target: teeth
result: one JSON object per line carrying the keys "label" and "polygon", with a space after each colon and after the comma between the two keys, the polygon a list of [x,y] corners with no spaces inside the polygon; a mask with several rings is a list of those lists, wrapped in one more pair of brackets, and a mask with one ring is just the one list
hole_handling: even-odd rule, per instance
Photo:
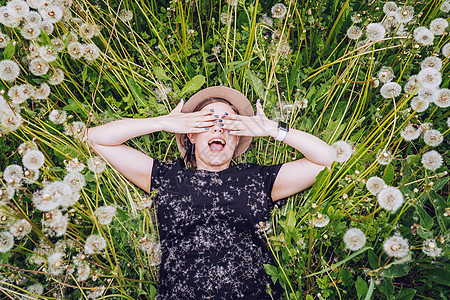
{"label": "teeth", "polygon": [[215,142],[219,142],[223,145],[225,145],[225,142],[223,140],[216,138],[218,139],[214,139],[210,140],[208,144],[210,145],[211,143]]}

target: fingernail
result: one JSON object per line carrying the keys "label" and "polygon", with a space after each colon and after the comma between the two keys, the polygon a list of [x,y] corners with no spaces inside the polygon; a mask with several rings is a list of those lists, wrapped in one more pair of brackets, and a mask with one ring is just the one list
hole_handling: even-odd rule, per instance
{"label": "fingernail", "polygon": [[226,111],[224,114],[225,116],[229,114],[227,113]]}
{"label": "fingernail", "polygon": [[184,101],[182,100],[184,99],[180,98],[180,102]]}
{"label": "fingernail", "polygon": [[257,102],[260,103],[262,101],[259,99],[257,99]]}
{"label": "fingernail", "polygon": [[210,129],[208,127],[204,129],[206,130],[206,131]]}
{"label": "fingernail", "polygon": [[215,120],[211,122],[214,124],[218,122]]}
{"label": "fingernail", "polygon": [[219,115],[214,115],[215,118],[219,118]]}
{"label": "fingernail", "polygon": [[223,124],[219,124],[219,126],[223,127],[225,125]]}
{"label": "fingernail", "polygon": [[211,112],[214,112],[214,109],[210,109]]}
{"label": "fingernail", "polygon": [[228,133],[230,133],[230,131],[228,130],[225,131]]}
{"label": "fingernail", "polygon": [[219,122],[223,122],[223,120],[221,119],[219,119]]}

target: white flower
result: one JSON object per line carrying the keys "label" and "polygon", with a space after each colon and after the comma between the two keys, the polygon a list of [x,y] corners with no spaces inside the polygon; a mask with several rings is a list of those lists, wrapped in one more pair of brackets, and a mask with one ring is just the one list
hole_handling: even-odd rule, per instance
{"label": "white flower", "polygon": [[38,9],[42,7],[47,3],[48,3],[47,0],[26,0],[28,5],[32,8],[34,9]]}
{"label": "white flower", "polygon": [[38,180],[39,176],[39,170],[28,170],[28,169],[24,171],[24,177],[23,179],[26,184],[32,184],[36,182]]}
{"label": "white flower", "polygon": [[82,172],[85,167],[85,165],[81,162],[78,161],[78,158],[75,158],[67,162],[66,166],[66,170],[69,172]]}
{"label": "white flower", "polygon": [[382,189],[386,187],[386,184],[382,178],[375,176],[373,176],[367,180],[366,185],[367,190],[373,195],[377,195]]}
{"label": "white flower", "polygon": [[422,156],[422,160],[421,161],[425,168],[429,170],[434,171],[438,169],[438,168],[442,166],[443,162],[442,156],[436,151],[434,150],[430,150],[432,151],[427,152]]}
{"label": "white flower", "polygon": [[50,114],[49,115],[49,120],[54,123],[57,124],[61,124],[65,122],[67,117],[67,113],[64,111],[56,110],[52,110]]}
{"label": "white flower", "polygon": [[48,34],[46,35],[51,35],[53,33],[54,29],[54,25],[50,22],[46,20],[44,20],[40,22],[38,26],[41,30],[46,32]]}
{"label": "white flower", "polygon": [[133,12],[129,10],[121,10],[119,14],[119,18],[124,22],[130,22],[133,18]]}
{"label": "white flower", "polygon": [[54,68],[53,74],[51,75],[48,81],[49,84],[52,85],[57,85],[61,83],[64,79],[64,73],[61,69],[57,68]]}
{"label": "white flower", "polygon": [[4,60],[0,62],[0,79],[6,81],[11,82],[15,80],[19,75],[20,71],[19,65],[15,62],[11,60]]}
{"label": "white flower", "polygon": [[102,236],[93,234],[89,236],[86,240],[85,247],[85,253],[88,254],[94,254],[100,252],[106,248],[106,241]]}
{"label": "white flower", "polygon": [[394,74],[393,69],[390,67],[383,66],[378,73],[378,79],[383,83],[391,82],[395,77]]}
{"label": "white flower", "polygon": [[331,149],[330,149],[333,160],[338,162],[343,163],[349,159],[351,157],[352,153],[352,149],[351,145],[344,141],[337,141],[331,145]]}
{"label": "white flower", "polygon": [[412,20],[414,16],[414,8],[410,6],[405,6],[398,8],[395,13],[395,19],[402,23],[406,23]]}
{"label": "white flower", "polygon": [[423,244],[422,251],[427,255],[431,257],[436,257],[441,255],[442,253],[442,248],[437,247],[436,241],[432,239],[428,239],[423,242]]}
{"label": "white flower", "polygon": [[49,68],[49,66],[47,62],[40,57],[37,57],[30,61],[29,67],[32,74],[36,76],[40,76],[45,74],[48,72]]}
{"label": "white flower", "polygon": [[405,93],[412,92],[413,92],[420,88],[420,84],[417,78],[417,75],[412,75],[408,80],[404,88]]}
{"label": "white flower", "polygon": [[97,174],[100,174],[105,170],[106,164],[100,157],[96,156],[95,157],[89,158],[87,162],[88,168],[93,172]]}
{"label": "white flower", "polygon": [[435,35],[443,35],[445,31],[445,30],[448,26],[448,21],[442,18],[437,18],[430,22],[430,31]]}
{"label": "white flower", "polygon": [[95,25],[94,25],[87,23],[83,23],[80,27],[79,32],[80,36],[85,39],[90,39],[94,37],[96,33],[96,30]]}
{"label": "white flower", "polygon": [[366,241],[366,237],[363,231],[359,229],[355,228],[349,228],[345,234],[343,239],[347,249],[349,249],[353,251],[356,251],[360,249],[365,245]]}
{"label": "white flower", "polygon": [[431,123],[423,123],[422,122],[421,127],[424,133],[425,132],[428,130],[432,129],[432,125],[434,124]]}
{"label": "white flower", "polygon": [[416,28],[413,33],[416,41],[417,42],[422,45],[427,46],[432,44],[434,39],[434,35],[433,34],[430,30],[425,27],[421,26],[421,27]]}
{"label": "white flower", "polygon": [[25,167],[31,170],[37,170],[41,168],[44,165],[45,161],[45,157],[43,153],[41,151],[37,150],[31,150],[24,154],[24,155],[22,159],[22,162]]}
{"label": "white flower", "polygon": [[8,110],[0,111],[0,123],[7,129],[11,131],[14,131],[18,129],[22,123],[22,118],[20,114],[16,111],[10,109],[6,109]]}
{"label": "white flower", "polygon": [[261,23],[265,24],[269,26],[273,26],[273,19],[270,17],[266,15],[268,14],[263,14],[260,19],[260,23]]}
{"label": "white flower", "polygon": [[397,11],[397,6],[395,2],[394,2],[388,1],[390,2],[386,2],[383,7],[383,12],[387,15],[391,15]]}
{"label": "white flower", "polygon": [[51,42],[54,48],[57,52],[61,52],[64,48],[64,44],[62,40],[58,38],[55,38],[51,40]]}
{"label": "white flower", "polygon": [[56,5],[50,5],[48,6],[42,7],[39,11],[44,21],[48,21],[52,23],[56,23],[56,22],[60,21],[63,15],[63,11],[62,11],[61,7],[60,7]]}
{"label": "white flower", "polygon": [[443,140],[443,137],[441,133],[437,130],[427,130],[424,134],[424,140],[426,144],[430,146],[435,147],[441,144]]}
{"label": "white flower", "polygon": [[9,232],[1,232],[0,235],[0,252],[3,253],[8,252],[14,245],[14,239],[13,235]]}
{"label": "white flower", "polygon": [[42,46],[39,50],[41,58],[47,62],[51,62],[57,59],[57,51],[51,46]]}
{"label": "white flower", "polygon": [[1,23],[7,27],[11,27],[14,28],[20,25],[20,22],[21,18],[16,17],[11,14],[8,10],[6,6],[2,7],[0,7],[0,23]]}
{"label": "white flower", "polygon": [[362,21],[362,17],[361,14],[355,12],[351,17],[352,22],[356,23],[360,23]]}
{"label": "white flower", "polygon": [[86,126],[83,122],[79,121],[75,121],[77,122],[74,122],[65,126],[65,134],[73,137],[81,141],[85,141],[86,139]]}
{"label": "white flower", "polygon": [[13,104],[20,104],[26,101],[31,96],[30,85],[23,85],[19,86],[15,85],[9,89],[8,94]]}
{"label": "white flower", "polygon": [[308,102],[309,101],[305,98],[304,98],[300,99],[301,100],[295,102],[296,107],[299,109],[303,109],[307,108]]}
{"label": "white flower", "polygon": [[90,61],[94,60],[98,58],[100,54],[100,50],[99,49],[95,44],[91,43],[89,44],[84,45],[84,58],[89,61]]}
{"label": "white flower", "polygon": [[442,76],[440,72],[437,70],[433,68],[424,68],[419,72],[418,77],[419,82],[423,87],[430,88],[434,88],[439,86],[442,80]]}
{"label": "white flower", "polygon": [[424,59],[424,60],[421,64],[421,69],[428,68],[428,67],[433,68],[439,71],[442,67],[442,60],[437,57],[433,56],[431,56]]}
{"label": "white flower", "polygon": [[326,215],[320,214],[322,213],[317,213],[317,215],[313,216],[313,220],[312,221],[314,226],[319,228],[324,227],[330,222],[329,217]]}
{"label": "white flower", "polygon": [[40,14],[35,11],[31,11],[24,17],[26,22],[26,23],[30,24],[37,25],[42,21],[42,18]]}
{"label": "white flower", "polygon": [[38,283],[31,285],[27,287],[27,291],[32,294],[34,295],[41,296],[43,293],[44,289],[42,285]]}
{"label": "white flower", "polygon": [[441,5],[440,10],[445,13],[448,13],[450,10],[450,1],[444,1]]}
{"label": "white flower", "polygon": [[18,148],[18,153],[22,155],[31,150],[37,150],[38,148],[35,142],[31,141],[28,141],[21,143]]}
{"label": "white flower", "polygon": [[76,278],[78,282],[82,282],[87,280],[89,278],[90,274],[90,268],[88,264],[86,263],[84,263],[79,266],[78,265],[77,272],[77,278]]}
{"label": "white flower", "polygon": [[3,202],[5,204],[3,201],[5,200],[9,200],[13,199],[13,198],[15,194],[15,188],[9,185],[7,185],[6,188],[0,188],[0,203],[2,203]]}
{"label": "white flower", "polygon": [[419,90],[418,95],[421,99],[429,103],[433,102],[437,99],[438,93],[439,91],[437,87],[433,88],[429,88],[421,87]]}
{"label": "white flower", "polygon": [[366,31],[366,35],[368,39],[375,42],[379,41],[383,39],[386,33],[386,30],[381,24],[377,23],[370,23],[367,27]]}
{"label": "white flower", "polygon": [[439,90],[436,97],[433,102],[439,107],[444,108],[446,108],[450,106],[450,90],[446,88]]}
{"label": "white flower", "polygon": [[7,8],[9,13],[11,13],[14,17],[21,18],[26,16],[29,12],[29,7],[25,1],[19,0],[10,0],[6,5]]}
{"label": "white flower", "polygon": [[36,192],[33,197],[33,202],[36,208],[42,211],[50,211],[56,208],[64,202],[71,198],[73,194],[71,187],[65,183],[60,181],[56,181],[50,183],[41,191]]}
{"label": "white flower", "polygon": [[61,211],[59,210],[54,210],[45,214],[45,218],[42,222],[42,223],[44,227],[44,233],[45,233],[50,236],[54,236],[58,237],[63,236],[66,232],[68,225],[68,215],[63,215]]}
{"label": "white flower", "polygon": [[0,48],[4,48],[9,44],[10,40],[9,36],[5,34],[0,32]]}
{"label": "white flower", "polygon": [[33,24],[25,24],[20,30],[21,34],[25,39],[30,40],[35,40],[40,34],[40,30],[38,26]]}
{"label": "white flower", "polygon": [[81,43],[75,41],[70,43],[69,42],[67,50],[71,57],[75,59],[80,59],[83,55],[83,47]]}
{"label": "white flower", "polygon": [[418,96],[415,96],[411,101],[411,107],[414,111],[418,112],[422,112],[426,110],[428,108],[429,104],[429,102],[422,97]]}
{"label": "white flower", "polygon": [[34,98],[39,99],[47,99],[49,96],[51,91],[50,86],[46,83],[42,83],[39,88],[35,90],[34,97]]}
{"label": "white flower", "polygon": [[381,93],[382,97],[387,99],[392,98],[398,97],[400,94],[402,89],[400,85],[398,83],[394,82],[388,82],[383,85],[380,90],[380,95]]}
{"label": "white flower", "polygon": [[360,27],[356,26],[352,26],[348,28],[347,33],[348,37],[353,40],[358,40],[362,35],[362,31]]}
{"label": "white flower", "polygon": [[99,297],[103,294],[105,290],[105,286],[101,286],[91,289],[88,293],[88,298],[95,299]]}
{"label": "white flower", "polygon": [[395,13],[385,17],[381,22],[380,24],[387,30],[391,30],[391,29],[395,30],[399,27],[400,23],[399,22],[396,18]]}
{"label": "white flower", "polygon": [[443,53],[444,57],[449,57],[450,55],[450,43],[447,43],[447,44],[443,46],[442,51],[442,55]]}
{"label": "white flower", "polygon": [[10,232],[11,232],[13,236],[20,239],[24,237],[30,233],[32,229],[32,227],[30,223],[26,220],[25,219],[21,219],[13,224],[10,228]]}
{"label": "white flower", "polygon": [[66,268],[67,264],[64,261],[65,253],[59,252],[57,252],[49,256],[47,261],[48,263],[48,272],[54,275],[59,275],[63,273]]}
{"label": "white flower", "polygon": [[103,225],[107,225],[111,223],[113,218],[115,215],[116,211],[116,207],[111,205],[107,206],[99,207],[95,212],[95,214],[97,217],[99,224]]}
{"label": "white flower", "polygon": [[3,178],[5,182],[11,185],[19,183],[23,178],[23,171],[21,166],[14,164],[13,164],[6,167],[3,173]]}
{"label": "white flower", "polygon": [[68,184],[72,189],[73,191],[77,191],[81,190],[84,186],[86,181],[85,182],[85,178],[82,173],[76,172],[69,172],[64,178],[64,182]]}
{"label": "white flower", "polygon": [[403,195],[399,189],[391,186],[387,186],[380,191],[377,196],[378,204],[383,208],[393,213],[399,209],[397,208],[400,208],[404,201]]}
{"label": "white flower", "polygon": [[226,13],[225,11],[221,13],[220,18],[221,23],[225,25],[229,22],[227,21],[231,21],[227,12]]}
{"label": "white flower", "polygon": [[274,18],[283,19],[287,12],[287,9],[285,5],[281,3],[277,3],[271,9],[272,15]]}
{"label": "white flower", "polygon": [[384,250],[388,256],[399,258],[405,257],[408,254],[409,250],[408,241],[404,238],[399,235],[395,235],[391,237],[387,239],[386,239],[383,245]]}
{"label": "white flower", "polygon": [[420,127],[420,126],[416,128],[413,124],[409,123],[400,133],[401,137],[406,141],[411,141],[416,139],[419,138],[419,137],[422,132],[422,127]]}

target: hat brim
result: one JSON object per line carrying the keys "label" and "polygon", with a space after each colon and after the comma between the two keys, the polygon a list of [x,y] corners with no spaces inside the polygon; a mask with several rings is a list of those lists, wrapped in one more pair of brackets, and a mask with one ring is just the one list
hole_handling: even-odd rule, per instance
{"label": "hat brim", "polygon": [[[210,98],[221,98],[230,102],[237,110],[239,115],[254,116],[254,111],[250,102],[247,97],[237,90],[228,87],[220,86],[214,86],[202,90],[193,95],[184,105],[181,112],[186,113],[192,112],[201,102]],[[234,158],[244,153],[248,148],[252,140],[252,136],[241,136],[233,158]],[[186,152],[186,144],[185,140],[186,134],[175,134],[177,145],[182,157],[184,157]]]}

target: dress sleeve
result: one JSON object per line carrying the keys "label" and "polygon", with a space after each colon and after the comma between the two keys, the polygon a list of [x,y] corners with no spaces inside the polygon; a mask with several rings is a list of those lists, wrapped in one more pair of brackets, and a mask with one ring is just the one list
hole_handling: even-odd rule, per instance
{"label": "dress sleeve", "polygon": [[269,205],[270,209],[273,209],[275,205],[282,206],[286,202],[287,198],[282,199],[275,201],[272,200],[271,195],[272,189],[277,176],[280,169],[283,164],[278,164],[274,165],[266,166],[261,166],[261,174],[263,179],[264,185],[264,189],[266,193],[269,197]]}

